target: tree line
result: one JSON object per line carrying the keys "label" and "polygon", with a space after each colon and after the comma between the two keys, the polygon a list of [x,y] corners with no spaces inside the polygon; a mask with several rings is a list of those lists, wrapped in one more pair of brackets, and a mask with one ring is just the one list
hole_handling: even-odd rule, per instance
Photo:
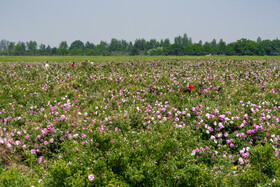
{"label": "tree line", "polygon": [[198,56],[205,55],[255,55],[263,56],[265,55],[272,56],[276,56],[280,55],[280,39],[268,40],[262,40],[259,36],[256,41],[243,38],[234,42],[228,44],[221,39],[218,43],[214,38],[211,42],[204,42],[200,41],[197,43],[193,43],[191,38],[184,34],[185,35],[175,37],[172,44],[169,39],[162,39],[158,41],[155,39],[148,40],[142,39],[136,39],[134,43],[124,40],[120,40],[113,38],[111,39],[110,43],[103,41],[96,45],[88,41],[85,43],[79,40],[73,41],[70,45],[65,41],[60,42],[59,47],[51,47],[44,44],[38,45],[37,41],[21,42],[11,42],[7,40],[0,40],[0,55],[17,56],[22,56],[29,55],[33,56],[40,55],[52,56],[57,55],[68,56],[81,55],[94,56],[127,55],[149,55],[153,56],[166,55],[194,55]]}

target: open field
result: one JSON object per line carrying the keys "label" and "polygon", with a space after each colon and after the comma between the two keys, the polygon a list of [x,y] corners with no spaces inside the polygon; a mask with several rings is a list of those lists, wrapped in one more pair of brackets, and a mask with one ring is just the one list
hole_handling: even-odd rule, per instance
{"label": "open field", "polygon": [[[279,160],[280,118],[280,57],[274,57],[150,57],[144,56],[126,57],[8,57],[0,57],[0,186],[177,186],[248,186],[265,185],[280,186],[280,164]],[[72,67],[70,61],[94,60],[94,63],[79,63]],[[31,62],[40,62],[49,60],[50,67],[45,69],[44,64]],[[188,85],[193,85],[194,89],[190,90]]]}
{"label": "open field", "polygon": [[96,62],[122,62],[134,60],[146,61],[153,60],[189,60],[193,61],[198,60],[211,60],[209,59],[216,60],[270,60],[280,60],[280,56],[0,56],[0,62],[40,62],[44,61],[55,62],[60,62],[79,61],[88,60]]}

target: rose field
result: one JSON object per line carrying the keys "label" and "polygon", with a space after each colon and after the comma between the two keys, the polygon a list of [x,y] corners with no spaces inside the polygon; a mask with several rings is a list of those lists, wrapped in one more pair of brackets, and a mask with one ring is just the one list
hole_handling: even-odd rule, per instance
{"label": "rose field", "polygon": [[29,62],[22,60],[0,62],[0,186],[138,186],[280,186],[280,64],[280,59],[227,58],[176,59],[170,57],[166,59],[136,59],[114,60],[112,56],[110,60],[78,62],[71,67],[72,62],[60,60],[54,61],[50,60],[48,69],[44,68],[45,63],[38,61]]}

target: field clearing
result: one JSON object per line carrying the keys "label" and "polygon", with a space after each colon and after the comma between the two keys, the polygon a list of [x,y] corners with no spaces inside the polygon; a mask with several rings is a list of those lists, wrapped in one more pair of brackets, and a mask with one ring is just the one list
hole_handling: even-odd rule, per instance
{"label": "field clearing", "polygon": [[[6,57],[0,56],[0,186],[252,186],[263,185],[280,186],[280,162],[279,158],[280,122],[280,57],[222,57],[218,56],[204,57],[149,57],[145,56],[127,57],[90,57],[86,56],[68,57]],[[79,63],[72,67],[70,61],[90,60],[94,63]],[[43,63],[36,63],[49,60],[49,68],[45,69]]]}
{"label": "field clearing", "polygon": [[280,60],[280,56],[0,56],[0,62],[40,62],[44,61],[55,62],[66,62],[75,61],[75,62],[79,61],[88,60],[96,62],[122,62],[134,60],[146,61],[157,60],[164,60],[162,61],[171,60],[188,60],[192,61],[199,60],[250,60]]}

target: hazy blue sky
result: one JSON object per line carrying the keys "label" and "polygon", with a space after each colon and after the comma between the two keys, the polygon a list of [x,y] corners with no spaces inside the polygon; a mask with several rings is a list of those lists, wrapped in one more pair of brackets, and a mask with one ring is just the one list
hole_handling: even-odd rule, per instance
{"label": "hazy blue sky", "polygon": [[109,42],[111,38],[124,39],[128,41],[133,41],[138,38],[143,38],[147,40],[154,38],[158,40],[168,38],[173,43],[176,36],[186,33],[193,39],[193,42],[204,41],[211,41],[214,37],[217,41],[221,38],[228,43],[242,38],[246,38],[254,40],[259,36],[263,39],[271,39],[280,38],[280,0],[0,0],[0,39],[6,39],[10,41],[27,41],[34,40],[39,43],[49,44],[56,47],[62,41],[66,40],[69,46],[74,40],[79,39],[84,42],[88,41],[98,44],[101,40]]}

